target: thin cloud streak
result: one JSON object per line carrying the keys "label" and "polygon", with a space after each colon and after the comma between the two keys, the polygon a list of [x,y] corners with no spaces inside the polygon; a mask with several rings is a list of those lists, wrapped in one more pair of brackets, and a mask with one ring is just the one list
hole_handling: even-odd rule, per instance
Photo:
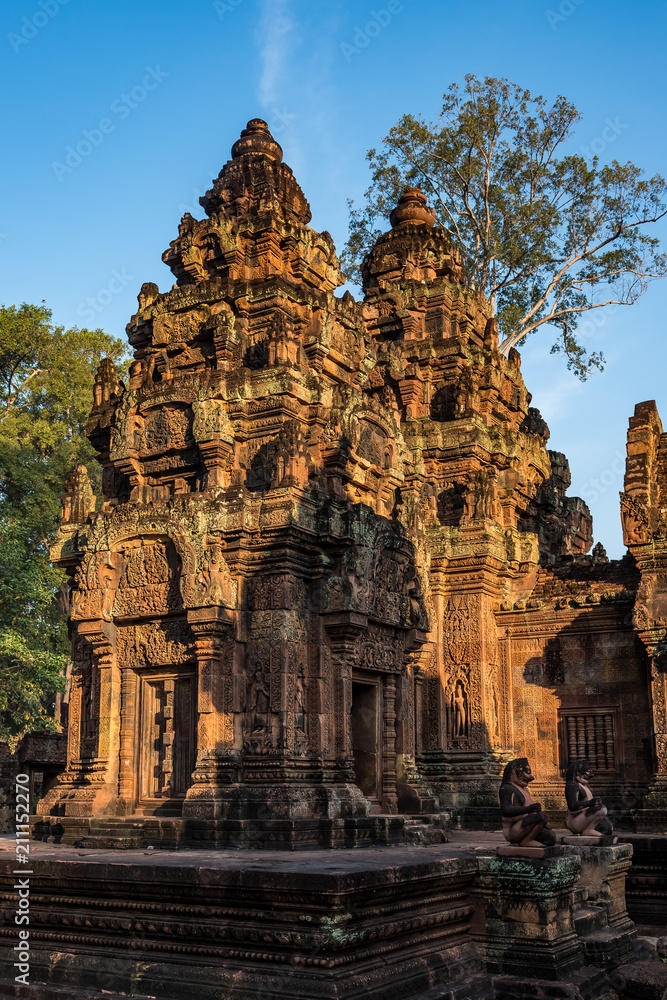
{"label": "thin cloud streak", "polygon": [[284,64],[289,48],[287,37],[293,30],[294,26],[288,12],[288,0],[263,0],[259,28],[261,74],[259,84],[259,100],[264,107],[274,105],[278,99],[278,83],[283,73]]}

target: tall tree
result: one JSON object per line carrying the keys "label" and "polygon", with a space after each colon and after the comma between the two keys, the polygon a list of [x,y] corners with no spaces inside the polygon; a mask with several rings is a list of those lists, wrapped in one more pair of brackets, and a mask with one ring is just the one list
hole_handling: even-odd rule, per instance
{"label": "tall tree", "polygon": [[551,352],[564,352],[569,367],[584,381],[593,367],[603,368],[602,354],[588,353],[577,338],[577,325],[582,313],[614,304],[627,305],[636,302],[653,279],[667,275],[667,258],[660,251],[658,239],[645,230],[665,214],[665,182],[659,174],[647,179],[635,164],[587,162],[581,155],[561,152],[581,117],[574,106],[560,95],[549,109],[544,99],[505,79],[466,77],[463,89],[453,83],[444,95],[442,111],[434,123],[410,114],[404,115],[383,140],[383,147],[366,153],[373,174],[363,207],[355,209],[350,201],[350,236],[342,259],[352,280],[358,275],[361,261],[382,231],[376,224],[386,218],[407,186],[421,186],[436,212],[437,224],[448,233],[461,255],[469,287],[485,292],[497,318],[503,354],[546,324],[559,330]]}
{"label": "tall tree", "polygon": [[68,656],[66,609],[59,598],[64,578],[49,562],[48,548],[58,523],[61,490],[67,473],[80,462],[88,465],[93,478],[100,476],[93,451],[82,430],[91,405],[95,370],[104,355],[122,363],[126,349],[123,341],[109,336],[101,330],[69,329],[52,325],[50,309],[25,303],[20,306],[0,307],[0,739],[10,739],[33,728],[53,728],[54,695],[62,686],[62,675]]}

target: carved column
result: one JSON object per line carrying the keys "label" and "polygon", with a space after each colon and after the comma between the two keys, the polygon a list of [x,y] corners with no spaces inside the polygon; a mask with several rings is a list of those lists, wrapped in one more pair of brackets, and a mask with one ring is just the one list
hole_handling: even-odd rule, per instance
{"label": "carved column", "polygon": [[352,693],[352,668],[357,656],[357,640],[368,628],[368,620],[366,615],[351,611],[337,611],[328,613],[323,616],[324,628],[328,638],[333,662],[333,672],[335,719],[334,726],[335,754],[343,764],[346,778],[353,781],[353,767],[351,747],[350,720]]}
{"label": "carved column", "polygon": [[138,779],[135,767],[136,745],[136,725],[138,713],[139,690],[138,675],[131,665],[126,663],[120,665],[121,675],[121,711],[119,793],[123,812],[130,812],[134,811]]}
{"label": "carved column", "polygon": [[428,643],[426,633],[413,629],[405,636],[405,668],[399,679],[399,694],[396,729],[398,751],[396,756],[398,811],[409,814],[435,812],[435,802],[423,780],[417,764],[417,756],[422,753],[424,698],[424,677],[420,660],[427,657]]}
{"label": "carved column", "polygon": [[396,788],[396,713],[395,709],[396,695],[396,676],[388,673],[384,678],[383,691],[383,764],[382,797],[382,812],[387,813],[396,813],[398,809],[398,802]]}
{"label": "carved column", "polygon": [[234,729],[234,656],[235,646],[232,615],[221,606],[189,610],[187,614],[188,622],[195,637],[197,664],[197,758],[192,787],[188,790],[183,808],[183,816],[193,818],[215,818],[216,808],[214,801],[220,785],[237,778],[238,764],[232,760],[235,748]]}
{"label": "carved column", "polygon": [[415,722],[415,760],[424,748],[423,734],[424,722],[424,674],[420,663],[416,663],[414,670],[414,696],[415,702],[414,706]]}
{"label": "carved column", "polygon": [[89,781],[95,786],[91,804],[90,815],[116,813],[118,804],[118,784],[120,757],[120,718],[121,714],[120,675],[115,656],[115,627],[112,623],[102,620],[80,622],[78,633],[90,643],[99,675],[98,690],[98,710],[99,728],[96,754],[89,767]]}
{"label": "carved column", "polygon": [[646,802],[648,807],[664,809],[667,805],[667,658],[664,653],[665,635],[664,627],[648,630],[641,630],[637,633],[645,648],[649,657],[651,705],[654,738],[655,770],[650,792]]}

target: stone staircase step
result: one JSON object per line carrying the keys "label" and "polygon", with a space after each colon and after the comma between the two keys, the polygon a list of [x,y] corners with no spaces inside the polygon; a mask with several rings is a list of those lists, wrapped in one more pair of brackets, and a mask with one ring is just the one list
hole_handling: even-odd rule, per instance
{"label": "stone staircase step", "polygon": [[588,894],[588,888],[580,886],[575,888],[573,894],[573,909],[575,910],[587,906]]}
{"label": "stone staircase step", "polygon": [[486,973],[467,977],[460,981],[428,989],[411,998],[411,1000],[495,1000],[492,979]]}
{"label": "stone staircase step", "polygon": [[448,996],[453,1000],[492,1000],[494,993],[492,981],[488,975],[484,974],[471,977],[459,984],[452,984]]}
{"label": "stone staircase step", "polygon": [[573,920],[574,928],[578,936],[582,937],[607,927],[608,923],[607,910],[603,907],[592,905],[588,905],[577,909],[573,913]]}
{"label": "stone staircase step", "polygon": [[495,990],[495,1000],[556,1000],[604,1000],[608,997],[610,985],[607,975],[599,969],[586,967],[563,981],[551,981],[499,976],[492,979]]}
{"label": "stone staircase step", "polygon": [[104,837],[101,836],[97,837],[85,837],[77,840],[75,846],[82,848],[112,850],[126,850],[141,847],[143,842],[139,839],[135,839]]}
{"label": "stone staircase step", "polygon": [[90,824],[90,829],[122,829],[143,830],[145,825],[145,821],[124,821],[121,819],[112,819],[100,818],[98,819],[91,819]]}
{"label": "stone staircase step", "polygon": [[628,959],[632,953],[635,937],[634,929],[618,930],[612,927],[607,927],[594,931],[581,937],[587,961],[604,969],[614,968]]}
{"label": "stone staircase step", "polygon": [[88,832],[76,841],[77,846],[94,849],[128,849],[140,847],[144,844],[144,822],[130,822],[112,817],[103,817],[98,819],[91,819]]}
{"label": "stone staircase step", "polygon": [[430,814],[408,815],[403,817],[403,831],[406,842],[412,844],[428,845],[439,844],[448,842],[448,838],[442,827],[442,819],[439,813]]}

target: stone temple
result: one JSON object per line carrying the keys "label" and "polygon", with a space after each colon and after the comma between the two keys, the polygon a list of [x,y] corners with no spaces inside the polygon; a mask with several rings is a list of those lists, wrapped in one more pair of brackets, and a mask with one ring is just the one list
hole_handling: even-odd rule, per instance
{"label": "stone temple", "polygon": [[435,838],[443,824],[497,828],[499,774],[512,756],[530,757],[538,796],[554,814],[564,813],[563,774],[572,757],[589,757],[600,793],[627,829],[664,828],[667,802],[666,646],[667,622],[667,442],[654,403],[640,403],[630,423],[626,485],[621,500],[627,556],[612,562],[592,540],[591,516],[583,500],[566,496],[570,478],[566,456],[547,448],[549,431],[524,384],[517,350],[500,355],[496,325],[486,299],[466,288],[460,258],[418,189],[405,191],[363,267],[364,300],[335,295],[343,280],[331,235],[311,229],[309,205],[264,121],[253,119],[243,131],[211,189],[201,198],[203,221],[186,214],[163,258],[177,280],[169,292],[144,283],[127,333],[135,354],[125,385],[109,361],[100,366],[87,430],[103,468],[103,500],[97,505],[83,467],[68,482],[53,560],[70,572],[74,668],[69,699],[67,767],[37,807],[45,826],[60,829],[62,843],[111,846],[274,843],[332,846]]}
{"label": "stone temple", "polygon": [[[630,422],[622,523],[629,554],[614,562],[592,540],[591,515],[582,500],[566,496],[571,481],[565,455],[547,449],[549,432],[522,381],[518,351],[502,357],[489,303],[466,287],[460,259],[419,190],[406,190],[363,266],[364,300],[335,295],[343,280],[331,237],[310,228],[310,208],[264,121],[250,121],[202,204],[206,218],[185,217],[163,258],[177,279],[170,292],[145,283],[127,330],[134,356],[125,385],[108,360],[99,367],[87,431],[103,468],[103,496],[97,500],[82,466],[67,481],[53,559],[70,573],[73,650],[64,771],[53,736],[27,735],[15,759],[0,745],[0,807],[6,814],[17,772],[43,792],[30,825],[30,869],[16,871],[13,845],[0,845],[0,995],[35,1000],[110,998],[220,1000],[609,1000],[664,995],[664,967],[658,959],[634,961],[638,926],[663,926],[667,871],[667,819],[667,444],[654,403],[641,403]],[[619,836],[503,851],[497,790],[506,764],[528,756],[538,780],[531,786],[554,828],[565,824],[564,778],[569,764],[586,756]],[[14,921],[23,873],[29,881],[29,952]],[[17,956],[29,966],[30,986],[16,983]]]}

